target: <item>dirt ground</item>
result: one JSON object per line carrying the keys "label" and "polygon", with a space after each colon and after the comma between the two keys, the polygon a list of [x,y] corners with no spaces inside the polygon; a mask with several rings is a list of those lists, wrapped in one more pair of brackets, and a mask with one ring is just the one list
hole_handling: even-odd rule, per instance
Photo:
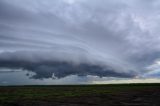
{"label": "dirt ground", "polygon": [[21,99],[11,102],[6,103],[1,105],[2,106],[160,106],[160,87],[143,87],[143,89],[141,88],[140,90],[139,88],[127,90],[121,90],[115,93],[113,92],[109,93],[93,94],[95,93],[84,95],[70,97],[66,97],[59,99],[52,99],[48,100],[46,99],[38,100],[40,99],[34,100],[21,100]]}
{"label": "dirt ground", "polygon": [[150,91],[136,92],[137,91],[129,92],[123,92],[117,95],[98,95],[86,96],[71,98],[64,99],[63,101],[55,101],[53,99],[53,102],[33,101],[31,102],[26,101],[26,104],[25,101],[19,102],[18,105],[14,105],[16,106],[160,106],[160,90],[156,90],[156,92],[151,90]]}

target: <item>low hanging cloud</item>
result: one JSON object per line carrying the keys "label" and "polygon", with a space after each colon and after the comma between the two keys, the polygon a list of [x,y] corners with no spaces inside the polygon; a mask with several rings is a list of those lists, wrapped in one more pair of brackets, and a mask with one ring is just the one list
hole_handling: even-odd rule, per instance
{"label": "low hanging cloud", "polygon": [[36,73],[32,78],[41,79],[54,77],[61,78],[72,75],[85,76],[90,75],[102,77],[139,77],[156,70],[147,69],[147,67],[151,66],[156,60],[160,58],[160,46],[159,27],[160,23],[159,12],[159,8],[160,2],[157,0],[148,1],[144,0],[132,0],[128,1],[120,0],[99,0],[101,1],[93,0],[44,0],[11,0],[1,0],[0,3],[0,68],[19,69],[27,70]]}
{"label": "low hanging cloud", "polygon": [[[81,76],[85,76],[89,75],[103,77],[114,77],[131,78],[135,76],[134,73],[116,72],[112,67],[108,66],[103,66],[99,64],[89,63],[89,61],[83,62],[84,61],[75,62],[75,60],[70,60],[69,62],[69,59],[65,60],[64,58],[60,60],[60,59],[55,57],[51,57],[51,55],[48,59],[48,54],[46,51],[45,54],[41,53],[29,52],[17,52],[13,53],[8,52],[0,54],[0,67],[6,67],[12,69],[18,69],[27,70],[36,74],[32,76],[29,77],[36,79],[53,78],[63,78],[67,76],[76,75]],[[49,52],[52,53],[54,52]]]}

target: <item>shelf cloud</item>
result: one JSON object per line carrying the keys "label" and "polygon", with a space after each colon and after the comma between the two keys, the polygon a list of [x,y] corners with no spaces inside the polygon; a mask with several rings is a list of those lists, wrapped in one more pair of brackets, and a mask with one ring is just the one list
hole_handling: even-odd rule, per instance
{"label": "shelf cloud", "polygon": [[11,0],[1,0],[0,3],[0,69],[6,68],[11,69],[20,69],[36,73],[31,78],[35,79],[54,78],[62,78],[73,75],[82,76],[87,76],[87,75],[103,77],[137,78],[146,77],[150,77],[151,73],[156,73],[153,77],[159,76],[159,64],[154,69],[153,67],[160,57],[160,35],[159,28],[160,18],[159,9],[160,2],[157,0],[128,0],[130,1],[122,0],[91,0],[44,0]]}

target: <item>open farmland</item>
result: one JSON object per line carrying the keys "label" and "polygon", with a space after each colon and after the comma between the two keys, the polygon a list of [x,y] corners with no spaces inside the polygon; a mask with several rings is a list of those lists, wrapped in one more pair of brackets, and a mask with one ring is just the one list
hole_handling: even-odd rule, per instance
{"label": "open farmland", "polygon": [[42,86],[16,86],[0,87],[0,106],[159,106],[160,104],[160,84],[119,84],[117,85],[72,85]]}

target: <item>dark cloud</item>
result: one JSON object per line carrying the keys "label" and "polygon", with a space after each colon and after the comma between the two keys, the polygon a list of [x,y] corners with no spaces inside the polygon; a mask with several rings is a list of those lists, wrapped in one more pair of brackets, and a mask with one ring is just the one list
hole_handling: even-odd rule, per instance
{"label": "dark cloud", "polygon": [[37,73],[32,78],[49,78],[53,76],[60,78],[72,75],[85,76],[90,75],[102,77],[128,77],[141,76],[149,71],[146,67],[152,66],[160,58],[159,27],[160,23],[159,12],[159,8],[160,2],[157,0],[150,1],[142,0],[132,0],[128,1],[120,0],[99,0],[101,1],[93,0],[92,1],[86,0],[22,0],[1,0],[0,3],[0,67],[3,68],[18,69],[20,68]]}
{"label": "dark cloud", "polygon": [[[104,66],[96,65],[89,63],[83,63],[75,64],[71,62],[67,61],[59,61],[52,59],[51,60],[46,58],[47,59],[40,59],[42,58],[38,56],[34,56],[37,55],[32,53],[31,55],[33,55],[36,60],[35,60],[32,58],[29,59],[28,56],[26,56],[24,52],[20,52],[24,54],[14,53],[4,53],[0,55],[0,68],[19,69],[31,71],[35,73],[36,74],[30,77],[35,79],[54,78],[62,78],[73,75],[84,76],[90,75],[94,76],[105,77],[118,77],[127,78],[131,78],[135,76],[135,73],[129,73],[119,72],[108,66],[109,67]],[[31,57],[30,55],[29,57]]]}

